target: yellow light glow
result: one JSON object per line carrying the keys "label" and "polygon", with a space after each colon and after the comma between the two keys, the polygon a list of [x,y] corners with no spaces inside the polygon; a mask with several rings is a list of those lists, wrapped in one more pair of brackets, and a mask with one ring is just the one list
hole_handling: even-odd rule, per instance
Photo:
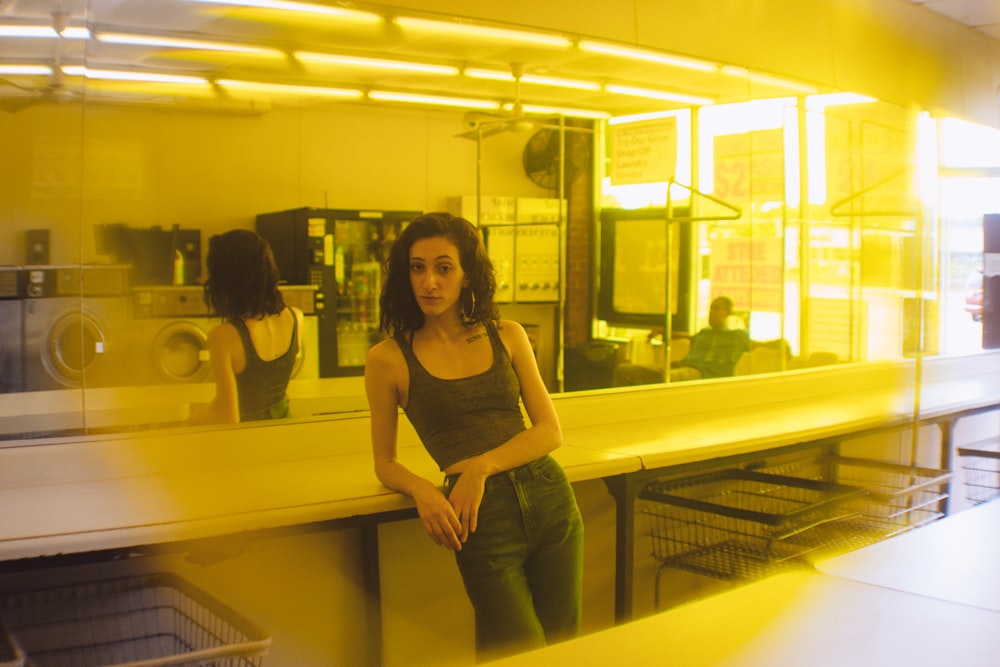
{"label": "yellow light glow", "polygon": [[267,55],[279,57],[284,57],[283,53],[279,50],[243,45],[148,35],[143,35],[119,33],[102,33],[96,33],[96,39],[101,42],[118,44],[217,51],[258,55]]}
{"label": "yellow light glow", "polygon": [[383,21],[383,17],[376,13],[333,6],[317,5],[313,4],[280,0],[188,0],[207,4],[215,4],[249,8],[276,10],[286,12],[312,14],[340,19],[370,23],[378,23]]}
{"label": "yellow light glow", "polygon": [[561,48],[568,48],[573,44],[568,38],[558,35],[531,32],[449,21],[440,21],[409,17],[395,17],[394,21],[401,29],[468,37],[472,39],[480,38],[524,43]]}
{"label": "yellow light glow", "polygon": [[702,106],[714,104],[715,100],[712,98],[665,91],[645,89],[615,84],[606,84],[604,88],[606,92],[616,94],[662,100],[694,105],[698,106]]}
{"label": "yellow light glow", "polygon": [[311,86],[303,86],[222,79],[215,82],[219,87],[272,94],[299,96],[326,96],[352,98],[358,99],[364,96],[360,90],[331,88]]}
{"label": "yellow light glow", "polygon": [[716,64],[694,59],[657,52],[638,49],[589,40],[582,40],[577,44],[581,50],[656,63],[671,66],[684,68],[707,72],[717,71],[718,67]]}
{"label": "yellow light glow", "polygon": [[368,99],[380,101],[389,101],[431,105],[492,110],[498,110],[501,105],[497,102],[477,99],[448,97],[386,91],[373,90],[368,93]]}
{"label": "yellow light glow", "polygon": [[460,70],[456,67],[432,64],[371,58],[309,52],[298,52],[294,55],[301,60],[320,63],[356,67],[396,70],[450,76],[458,75]]}

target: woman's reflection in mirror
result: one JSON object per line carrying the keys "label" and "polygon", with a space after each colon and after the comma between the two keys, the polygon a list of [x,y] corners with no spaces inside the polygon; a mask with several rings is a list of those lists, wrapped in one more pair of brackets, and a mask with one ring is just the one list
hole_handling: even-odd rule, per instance
{"label": "woman's reflection in mirror", "polygon": [[238,229],[210,237],[207,258],[207,279],[204,286],[204,298],[213,315],[220,317],[224,321],[208,332],[208,346],[216,387],[215,397],[205,408],[192,414],[188,422],[194,424],[243,422],[288,417],[289,404],[286,392],[301,342],[303,312],[285,304],[279,288],[279,272],[269,243],[253,231]]}

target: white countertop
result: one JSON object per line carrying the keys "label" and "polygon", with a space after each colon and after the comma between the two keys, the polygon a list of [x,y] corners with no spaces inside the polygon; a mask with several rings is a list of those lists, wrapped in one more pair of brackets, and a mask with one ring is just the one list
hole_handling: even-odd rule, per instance
{"label": "white countertop", "polygon": [[1000,500],[973,507],[915,530],[910,531],[862,549],[816,563],[817,571],[845,579],[1000,612]]}
{"label": "white countertop", "polygon": [[490,663],[499,667],[547,667],[551,665],[666,665],[712,667],[825,667],[906,665],[910,667],[939,667],[946,664],[967,667],[993,667],[997,662],[1000,613],[809,572],[781,574],[713,597],[560,644]]}

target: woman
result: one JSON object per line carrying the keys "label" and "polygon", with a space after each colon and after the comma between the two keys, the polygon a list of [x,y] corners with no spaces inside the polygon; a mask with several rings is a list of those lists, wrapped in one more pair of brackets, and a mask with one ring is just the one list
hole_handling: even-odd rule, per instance
{"label": "woman", "polygon": [[208,347],[216,385],[216,395],[205,411],[192,415],[190,423],[229,423],[286,417],[288,413],[287,387],[301,344],[302,312],[286,305],[278,288],[279,274],[271,249],[267,241],[252,231],[239,229],[211,237],[207,257],[208,277],[204,286],[205,300],[213,314],[221,317],[223,322],[208,332]]}
{"label": "woman", "polygon": [[[435,543],[453,551],[476,616],[477,656],[482,659],[533,648],[578,634],[581,614],[583,524],[572,489],[559,465],[547,455],[562,443],[560,425],[523,327],[514,321],[500,320],[493,299],[496,279],[477,230],[468,221],[443,213],[428,213],[411,222],[394,242],[386,263],[387,278],[380,299],[382,328],[389,336],[369,350],[364,378],[370,408],[375,472],[383,485],[412,496],[425,529]],[[444,489],[408,470],[397,458],[397,407],[403,408],[425,447],[445,474]],[[519,401],[523,404],[531,425],[526,427]]]}

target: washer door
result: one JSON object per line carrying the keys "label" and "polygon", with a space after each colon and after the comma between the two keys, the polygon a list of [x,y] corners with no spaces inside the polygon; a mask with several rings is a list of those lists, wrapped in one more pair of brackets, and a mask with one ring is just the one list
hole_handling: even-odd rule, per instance
{"label": "washer door", "polygon": [[211,368],[207,342],[207,333],[196,325],[189,322],[172,322],[163,328],[157,335],[152,344],[153,365],[160,377],[167,383],[184,383],[208,381],[211,375]]}
{"label": "washer door", "polygon": [[97,320],[87,314],[77,311],[61,316],[50,329],[46,343],[42,349],[42,361],[51,377],[62,384],[71,387],[82,387],[85,377],[97,375],[104,362],[107,345],[107,334]]}

